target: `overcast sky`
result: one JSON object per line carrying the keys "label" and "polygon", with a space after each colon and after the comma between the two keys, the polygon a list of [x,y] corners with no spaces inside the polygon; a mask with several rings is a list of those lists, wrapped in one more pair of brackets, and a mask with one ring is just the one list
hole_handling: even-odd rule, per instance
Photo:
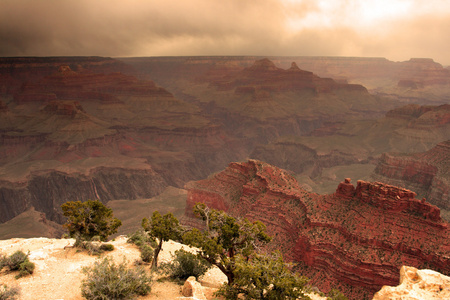
{"label": "overcast sky", "polygon": [[384,57],[396,61],[407,60],[412,57],[429,57],[445,65],[450,65],[450,1],[446,0],[0,0],[0,56],[64,56],[71,55],[128,56],[227,55],[350,56]]}

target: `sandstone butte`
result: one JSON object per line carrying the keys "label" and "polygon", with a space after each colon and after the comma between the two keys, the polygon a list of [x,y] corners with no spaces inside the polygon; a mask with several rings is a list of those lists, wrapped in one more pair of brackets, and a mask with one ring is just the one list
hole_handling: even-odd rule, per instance
{"label": "sandstone butte", "polygon": [[207,179],[187,184],[188,194],[186,209],[186,222],[194,226],[198,224],[193,217],[192,208],[195,203],[202,202],[213,208],[223,210],[233,215],[261,221],[266,224],[268,233],[273,237],[270,248],[281,250],[287,260],[297,263],[297,270],[311,279],[311,284],[326,292],[333,288],[338,288],[351,299],[368,299],[384,285],[396,286],[399,281],[399,271],[402,265],[436,270],[446,275],[450,274],[450,234],[447,223],[441,219],[439,208],[426,202],[415,198],[416,194],[412,191],[378,182],[357,181],[356,188],[347,177],[338,187],[335,193],[327,195],[320,195],[303,190],[293,176],[281,169],[257,160],[249,160],[246,162],[232,163],[223,171]]}

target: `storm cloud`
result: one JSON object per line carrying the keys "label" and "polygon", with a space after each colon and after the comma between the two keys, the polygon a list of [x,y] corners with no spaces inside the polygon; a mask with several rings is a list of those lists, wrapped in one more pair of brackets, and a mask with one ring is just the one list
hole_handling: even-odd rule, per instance
{"label": "storm cloud", "polygon": [[189,0],[44,0],[1,0],[0,5],[0,56],[50,56],[87,55],[114,56],[231,55],[304,55],[355,56],[381,56],[394,60],[406,60],[412,57],[431,57],[442,64],[450,64],[450,58],[447,50],[450,45],[450,4],[441,0],[402,0],[376,1],[378,6],[366,6],[362,0],[319,1],[271,0]]}

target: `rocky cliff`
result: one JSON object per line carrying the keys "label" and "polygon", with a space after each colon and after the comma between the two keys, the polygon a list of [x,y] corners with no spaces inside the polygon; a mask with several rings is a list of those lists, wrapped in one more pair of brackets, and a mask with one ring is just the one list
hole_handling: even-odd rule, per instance
{"label": "rocky cliff", "polygon": [[[445,68],[440,64],[428,58],[413,58],[407,61],[399,62],[390,61],[384,58],[340,57],[297,57],[267,57],[277,66],[284,69],[289,69],[293,61],[301,69],[311,72],[323,78],[333,78],[336,82],[345,83],[361,84],[372,93],[404,103],[431,104],[439,104],[448,103],[448,94],[450,90],[450,73],[449,68]],[[180,80],[193,80],[199,82],[222,80],[226,78],[231,78],[244,69],[249,67],[256,61],[263,57],[236,56],[234,57],[182,57],[160,58],[132,58],[123,60],[142,72],[161,81],[157,82],[171,89],[180,91],[179,96],[188,90],[181,85],[176,83]]]}
{"label": "rocky cliff", "polygon": [[377,182],[358,181],[356,188],[348,178],[339,185],[334,194],[322,195],[306,192],[290,174],[280,169],[260,161],[250,160],[247,162],[230,164],[228,168],[208,179],[187,184],[188,194],[186,213],[188,217],[192,216],[192,206],[197,202],[203,202],[213,208],[225,210],[230,214],[264,222],[274,239],[272,247],[281,250],[288,259],[297,263],[299,271],[311,278],[313,284],[326,291],[332,287],[338,287],[352,299],[361,299],[373,294],[383,285],[396,285],[399,278],[399,270],[402,265],[431,268],[449,275],[450,271],[450,251],[448,223],[441,220],[439,209],[425,201],[414,198],[416,194],[408,190]]}
{"label": "rocky cliff", "polygon": [[0,105],[0,222],[5,222],[31,208],[46,214],[48,219],[61,223],[60,204],[73,200],[99,199],[104,202],[111,200],[128,200],[153,197],[169,185],[181,187],[188,180],[203,178],[220,169],[229,162],[245,155],[245,144],[225,133],[220,124],[200,114],[199,107],[176,98],[168,91],[149,80],[142,80],[118,71],[128,70],[124,64],[111,58],[22,58],[0,59],[0,85],[9,86],[7,78],[13,79],[18,85],[14,88],[2,89]]}
{"label": "rocky cliff", "polygon": [[99,199],[105,203],[110,200],[117,199],[129,199],[150,198],[162,192],[167,184],[161,176],[150,168],[146,169],[117,168],[99,167],[91,170],[86,174],[73,172],[69,173],[58,171],[49,170],[32,173],[28,180],[21,182],[0,181],[0,222],[4,222],[33,207],[38,211],[44,212],[47,218],[61,224],[64,220],[60,206],[67,201],[85,201],[91,199]]}
{"label": "rocky cliff", "polygon": [[379,180],[408,188],[413,189],[432,203],[447,211],[450,210],[450,176],[449,172],[450,156],[450,141],[446,141],[425,152],[411,154],[387,153],[382,155],[374,173],[373,177]]}
{"label": "rocky cliff", "polygon": [[[428,151],[437,144],[450,138],[450,105],[430,106],[423,106],[411,104],[391,110],[386,113],[385,117],[374,120],[351,120],[325,123],[319,128],[312,131],[309,135],[280,137],[267,144],[256,146],[250,155],[251,157],[309,177],[317,182],[329,182],[321,192],[331,192],[339,182],[345,169],[359,169],[357,176],[361,178],[369,179],[376,164],[382,165],[389,155],[382,154],[388,152],[399,152],[406,153]],[[431,181],[430,172],[434,174],[433,168],[422,167],[410,171],[410,176],[422,182],[426,176]],[[411,183],[408,187],[418,193],[421,197],[426,196],[424,187]],[[434,160],[433,155],[437,155],[442,160],[447,157],[446,150],[442,149],[434,153],[430,153],[426,159]],[[401,175],[392,175],[388,182],[403,185],[399,182],[392,181]],[[376,173],[375,179],[381,179],[382,174]],[[435,186],[443,186],[437,182]],[[436,204],[434,200],[429,200]]]}
{"label": "rocky cliff", "polygon": [[[226,167],[230,161],[239,161],[250,157],[268,161],[282,167],[292,166],[292,170],[313,177],[327,169],[350,164],[359,164],[359,168],[372,171],[374,161],[380,153],[388,151],[425,151],[429,145],[448,133],[448,121],[440,124],[433,121],[433,114],[441,116],[435,109],[424,109],[419,118],[389,117],[387,121],[367,120],[367,116],[377,116],[393,106],[393,102],[371,95],[363,86],[320,76],[310,70],[300,68],[297,59],[289,58],[234,57],[132,58],[121,61],[109,58],[89,57],[59,57],[55,58],[0,58],[0,180],[6,189],[2,197],[9,207],[16,197],[21,200],[7,212],[3,213],[2,220],[7,220],[29,208],[32,199],[38,199],[58,206],[63,196],[70,200],[79,198],[64,195],[63,188],[73,191],[77,188],[66,184],[79,184],[84,190],[80,192],[80,199],[96,196],[84,182],[96,179],[93,170],[101,170],[115,184],[119,183],[109,173],[121,172],[125,177],[151,169],[159,183],[155,194],[167,185],[182,187],[187,181],[201,179]],[[30,192],[29,183],[36,181],[45,183],[46,174],[64,174],[47,187],[55,191],[46,191],[45,186]],[[134,198],[152,193],[142,193],[138,190],[121,193],[99,193],[104,202],[117,196]],[[41,204],[41,212],[48,213],[50,218],[58,219],[50,205]],[[126,189],[135,189],[134,184],[142,183],[138,175],[129,179]],[[331,173],[330,178],[340,178],[347,175],[336,176]],[[122,62],[131,62],[134,69]],[[58,180],[66,175],[70,180]],[[54,199],[42,200],[45,195]],[[337,182],[326,186],[334,188]],[[352,118],[353,123],[344,120]]]}

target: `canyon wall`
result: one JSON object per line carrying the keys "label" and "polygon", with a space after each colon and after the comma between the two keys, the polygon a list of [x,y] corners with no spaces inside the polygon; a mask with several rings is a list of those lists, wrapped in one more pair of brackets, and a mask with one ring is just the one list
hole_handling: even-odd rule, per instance
{"label": "canyon wall", "polygon": [[99,167],[90,171],[89,174],[73,173],[68,174],[63,172],[49,170],[33,173],[27,181],[19,182],[0,181],[0,222],[5,222],[9,220],[32,207],[38,211],[45,213],[47,219],[61,223],[65,220],[59,206],[68,201],[82,201],[98,199],[104,203],[114,199],[131,199],[150,198],[162,192],[167,184],[160,175],[150,169],[131,169]]}
{"label": "canyon wall", "polygon": [[380,159],[374,172],[373,177],[380,180],[414,190],[429,201],[443,209],[450,210],[450,178],[449,174],[450,152],[450,141],[446,141],[425,152],[411,154],[389,153],[383,154]]}
{"label": "canyon wall", "polygon": [[228,168],[208,179],[190,183],[186,186],[188,193],[186,210],[187,224],[192,217],[192,206],[198,202],[203,202],[212,208],[221,209],[233,215],[261,221],[266,224],[268,233],[274,238],[270,248],[281,250],[287,259],[298,264],[298,271],[311,278],[311,282],[325,292],[334,287],[341,289],[350,299],[360,299],[371,296],[384,285],[396,285],[399,279],[399,270],[402,265],[431,268],[446,274],[450,274],[450,259],[448,255],[450,249],[448,224],[440,218],[439,208],[425,201],[414,198],[416,194],[408,190],[377,182],[358,181],[356,188],[348,178],[339,185],[334,194],[322,195],[307,192],[299,187],[298,182],[286,171],[257,160],[250,160],[247,162],[230,164]]}

